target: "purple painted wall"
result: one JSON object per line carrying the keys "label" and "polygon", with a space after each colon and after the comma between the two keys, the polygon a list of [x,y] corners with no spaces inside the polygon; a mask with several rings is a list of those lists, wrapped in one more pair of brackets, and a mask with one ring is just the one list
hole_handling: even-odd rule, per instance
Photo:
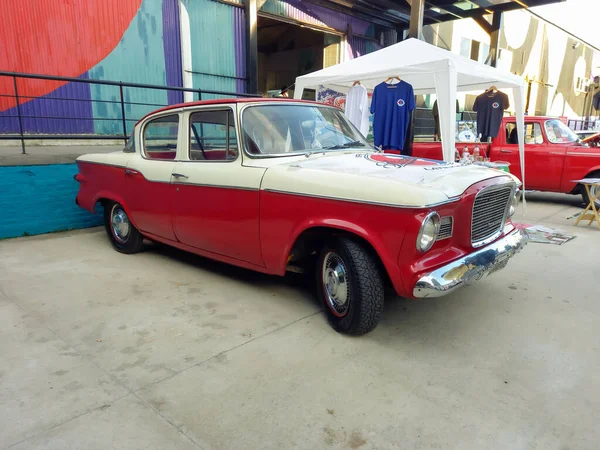
{"label": "purple painted wall", "polygon": [[233,15],[234,40],[235,50],[236,83],[236,92],[241,93],[245,93],[247,88],[246,75],[246,55],[247,49],[246,26],[246,17],[244,9],[240,8],[234,8]]}
{"label": "purple painted wall", "polygon": [[[92,111],[90,88],[90,84],[72,82],[64,85],[44,96],[28,101],[21,105],[21,113],[23,117],[23,131],[27,133],[48,134],[90,134],[94,132],[94,122]],[[19,133],[18,119],[7,116],[17,116],[17,108],[15,107],[0,113],[0,133],[12,134]],[[57,117],[72,117],[78,120],[70,120],[60,119]],[[28,116],[43,116],[43,119],[26,118]],[[87,72],[79,77],[83,79],[88,78]],[[14,95],[14,91],[2,94]]]}
{"label": "purple painted wall", "polygon": [[[163,0],[162,8],[163,18],[163,44],[165,60],[165,66],[166,82],[167,86],[174,86],[179,87],[183,86],[182,75],[182,63],[180,39],[180,31],[179,8],[178,0]],[[167,91],[168,104],[174,104],[183,102],[183,93],[175,91]]]}

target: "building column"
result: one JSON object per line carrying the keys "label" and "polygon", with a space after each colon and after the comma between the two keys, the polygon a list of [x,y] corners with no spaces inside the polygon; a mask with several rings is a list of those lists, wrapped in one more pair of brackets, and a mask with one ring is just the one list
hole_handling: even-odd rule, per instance
{"label": "building column", "polygon": [[244,5],[245,5],[247,36],[248,36],[247,43],[246,61],[247,93],[256,94],[258,90],[258,51],[257,28],[257,13],[258,9],[257,4],[257,0],[245,0]]}
{"label": "building column", "polygon": [[492,21],[490,36],[490,65],[493,67],[497,67],[499,52],[500,34],[502,26],[503,20],[503,12],[499,11],[494,11]]}
{"label": "building column", "polygon": [[473,18],[490,37],[490,48],[489,53],[486,59],[485,64],[489,63],[492,67],[496,67],[498,62],[499,50],[500,34],[503,22],[503,12],[494,10],[492,18],[492,23],[490,24],[484,15],[475,16]]}
{"label": "building column", "polygon": [[409,38],[413,38],[422,39],[423,33],[422,34],[425,0],[413,0],[411,2],[410,24],[409,31]]}

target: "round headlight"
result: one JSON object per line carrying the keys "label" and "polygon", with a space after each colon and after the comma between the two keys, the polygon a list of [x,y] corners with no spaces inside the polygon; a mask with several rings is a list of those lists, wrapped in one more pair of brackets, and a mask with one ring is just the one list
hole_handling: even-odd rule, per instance
{"label": "round headlight", "polygon": [[417,249],[422,252],[428,251],[433,245],[437,237],[439,230],[440,223],[440,219],[439,215],[435,212],[430,212],[425,218],[422,223],[417,239]]}
{"label": "round headlight", "polygon": [[516,211],[518,204],[520,200],[521,193],[520,189],[517,188],[511,201],[511,203],[509,207],[509,217],[512,217]]}

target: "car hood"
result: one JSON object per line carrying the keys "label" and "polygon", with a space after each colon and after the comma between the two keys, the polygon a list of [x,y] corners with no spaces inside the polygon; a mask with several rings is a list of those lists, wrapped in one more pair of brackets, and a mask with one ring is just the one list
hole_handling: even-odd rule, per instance
{"label": "car hood", "polygon": [[314,155],[287,163],[272,165],[267,169],[260,189],[305,195],[408,207],[421,207],[442,203],[459,196],[470,186],[480,181],[503,176],[513,181],[514,177],[497,170],[473,165],[465,166],[418,158],[371,152],[359,153],[334,153]]}

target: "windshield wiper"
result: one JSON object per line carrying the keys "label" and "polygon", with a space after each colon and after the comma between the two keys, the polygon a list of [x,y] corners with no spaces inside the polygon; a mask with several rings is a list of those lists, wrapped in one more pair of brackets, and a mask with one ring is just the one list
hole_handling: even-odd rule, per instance
{"label": "windshield wiper", "polygon": [[327,150],[344,149],[354,147],[365,147],[365,144],[359,141],[354,141],[344,144],[331,146],[329,147],[324,147],[323,150]]}

